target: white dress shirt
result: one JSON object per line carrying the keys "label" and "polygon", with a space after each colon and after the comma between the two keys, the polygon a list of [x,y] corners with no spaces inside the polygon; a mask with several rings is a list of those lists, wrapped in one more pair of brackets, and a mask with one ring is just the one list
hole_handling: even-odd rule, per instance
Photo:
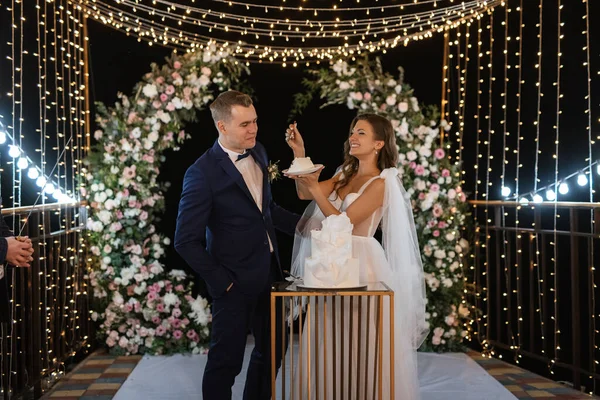
{"label": "white dress shirt", "polygon": [[[245,153],[239,153],[225,148],[219,139],[218,142],[221,147],[227,154],[242,176],[246,185],[250,192],[258,208],[262,213],[263,189],[263,173],[260,168],[251,155],[241,160],[237,161],[238,156]],[[273,251],[273,246],[270,238],[267,232],[267,234],[271,253]]]}

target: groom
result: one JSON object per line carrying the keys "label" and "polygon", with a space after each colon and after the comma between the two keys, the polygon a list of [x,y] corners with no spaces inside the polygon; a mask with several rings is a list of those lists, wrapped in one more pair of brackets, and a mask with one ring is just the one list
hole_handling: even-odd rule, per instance
{"label": "groom", "polygon": [[277,251],[276,228],[293,236],[299,217],[277,206],[272,199],[267,170],[268,160],[264,147],[256,140],[258,128],[256,111],[249,96],[238,91],[230,91],[220,94],[209,107],[219,135],[215,144],[186,171],[179,208],[175,238],[175,247],[178,252],[199,276],[204,279],[213,298],[211,343],[203,379],[203,397],[207,400],[231,400],[231,388],[242,367],[247,333],[250,329],[256,339],[248,370],[243,399],[270,399],[270,283],[283,279],[282,269]]}

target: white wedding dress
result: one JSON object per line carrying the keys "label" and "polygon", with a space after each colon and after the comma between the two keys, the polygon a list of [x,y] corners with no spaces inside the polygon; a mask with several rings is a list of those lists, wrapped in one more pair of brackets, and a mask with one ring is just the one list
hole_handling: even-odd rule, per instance
{"label": "white wedding dress", "polygon": [[[390,351],[389,302],[384,297],[383,324],[383,369],[379,372],[379,361],[376,349],[379,341],[375,334],[379,310],[374,297],[369,300],[365,297],[335,297],[335,309],[330,296],[325,307],[323,299],[316,305],[314,298],[304,306],[302,339],[293,379],[289,398],[299,399],[318,398],[352,400],[379,399],[378,384],[380,374],[383,381],[383,399],[390,399],[390,377],[394,380],[395,392],[394,399],[419,400],[419,385],[417,375],[416,350],[426,336],[425,319],[425,291],[422,267],[410,202],[397,176],[397,169],[390,168],[365,183],[357,193],[350,193],[342,200],[333,192],[328,199],[339,211],[346,211],[375,179],[386,179],[386,184],[384,205],[376,210],[369,218],[354,226],[352,242],[354,257],[359,259],[361,284],[383,282],[394,291],[394,317],[395,321],[394,342],[394,374],[392,378],[389,359]],[[296,233],[292,270],[293,276],[303,276],[303,261],[310,253],[310,230],[319,228],[324,216],[313,201],[304,214],[305,223]],[[373,236],[382,221],[384,248]],[[315,338],[315,323],[322,324],[319,335]],[[322,334],[324,323],[327,327],[326,334]],[[307,365],[309,351],[311,364]]]}

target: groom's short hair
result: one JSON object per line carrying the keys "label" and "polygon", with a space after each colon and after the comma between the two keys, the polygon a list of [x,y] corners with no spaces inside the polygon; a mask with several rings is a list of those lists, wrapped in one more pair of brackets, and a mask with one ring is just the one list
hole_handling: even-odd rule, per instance
{"label": "groom's short hair", "polygon": [[233,90],[229,90],[229,91],[221,93],[210,105],[211,114],[215,124],[216,125],[218,121],[230,121],[232,107],[237,105],[245,107],[250,107],[253,103],[251,97],[241,92]]}

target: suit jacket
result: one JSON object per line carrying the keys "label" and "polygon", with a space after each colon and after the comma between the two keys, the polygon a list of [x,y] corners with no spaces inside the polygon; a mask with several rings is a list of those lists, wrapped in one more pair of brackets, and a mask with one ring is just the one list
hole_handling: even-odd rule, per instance
{"label": "suit jacket", "polygon": [[251,151],[252,156],[263,172],[262,212],[257,206],[240,173],[216,140],[214,145],[189,168],[185,175],[179,208],[175,238],[175,247],[178,252],[197,274],[206,282],[209,292],[213,298],[221,296],[232,282],[245,294],[256,294],[264,290],[269,278],[271,259],[268,237],[271,239],[275,254],[279,265],[278,249],[275,229],[293,235],[300,217],[276,205],[272,198],[267,170],[268,160],[264,147],[259,142]]}
{"label": "suit jacket", "polygon": [[9,309],[10,311],[9,295],[6,259],[8,244],[5,237],[13,236],[13,233],[8,226],[2,217],[0,215],[0,264],[4,264],[5,271],[4,272],[4,278],[0,279],[0,323],[7,322],[10,320]]}

